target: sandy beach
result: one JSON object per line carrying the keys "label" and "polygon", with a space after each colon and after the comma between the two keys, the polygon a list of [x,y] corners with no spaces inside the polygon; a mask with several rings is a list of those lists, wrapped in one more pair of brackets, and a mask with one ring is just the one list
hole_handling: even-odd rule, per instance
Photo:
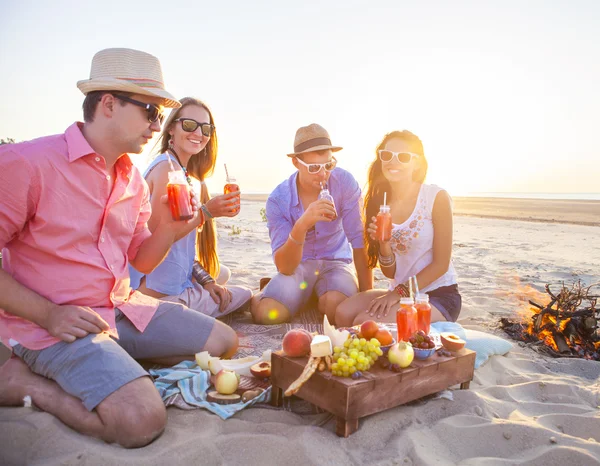
{"label": "sandy beach", "polygon": [[[225,422],[205,410],[187,411],[169,407],[167,430],[156,442],[140,450],[126,450],[76,433],[51,416],[30,408],[0,408],[0,464],[212,464],[279,465],[367,464],[380,465],[476,465],[581,465],[600,464],[600,362],[572,359],[553,359],[515,342],[507,356],[494,356],[476,371],[469,390],[452,390],[453,399],[430,397],[362,419],[359,430],[346,440],[335,435],[334,422],[326,412],[299,413],[265,406],[246,409]],[[453,255],[464,305],[458,322],[466,328],[484,331],[508,338],[498,328],[498,319],[527,309],[526,300],[541,292],[546,283],[572,282],[579,279],[587,283],[600,282],[600,201],[558,201],[472,198],[456,198],[455,203],[454,251]],[[266,196],[245,196],[239,217],[218,221],[220,258],[233,271],[232,284],[243,284],[257,290],[260,278],[274,274],[267,228],[260,215]],[[376,288],[386,287],[386,282],[377,271]]]}

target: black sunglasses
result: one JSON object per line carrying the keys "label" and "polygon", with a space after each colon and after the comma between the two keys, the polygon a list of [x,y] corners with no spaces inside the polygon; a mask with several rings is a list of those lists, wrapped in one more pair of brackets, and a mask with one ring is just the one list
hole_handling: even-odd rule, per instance
{"label": "black sunglasses", "polygon": [[207,137],[211,137],[213,132],[215,128],[213,124],[207,123],[200,123],[195,120],[188,118],[179,118],[174,120],[174,122],[181,121],[182,125],[182,129],[187,132],[194,132],[199,126],[203,135]]}
{"label": "black sunglasses", "polygon": [[116,98],[125,102],[133,104],[145,109],[147,113],[148,122],[155,123],[158,119],[161,125],[164,120],[164,115],[161,111],[156,105],[150,104],[145,103],[122,95],[116,94],[111,94]]}

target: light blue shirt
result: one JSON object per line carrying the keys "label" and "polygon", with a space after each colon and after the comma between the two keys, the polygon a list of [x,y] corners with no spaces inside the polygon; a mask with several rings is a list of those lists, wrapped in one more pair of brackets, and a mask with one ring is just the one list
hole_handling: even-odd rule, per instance
{"label": "light blue shirt", "polygon": [[[151,289],[167,295],[178,295],[188,288],[192,288],[192,268],[194,263],[196,252],[196,230],[194,230],[184,237],[174,243],[164,261],[152,272],[146,276],[146,286]],[[138,288],[144,275],[130,265],[129,266],[131,286],[134,290]],[[167,154],[161,154],[153,160],[144,173],[144,178],[146,178],[153,168],[159,163],[167,160]],[[171,160],[178,165],[177,160],[171,156]]]}
{"label": "light blue shirt", "polygon": [[[361,190],[357,182],[349,172],[337,166],[331,173],[328,183],[329,192],[333,197],[338,216],[333,222],[317,222],[314,228],[306,234],[302,260],[337,260],[347,263],[353,262],[352,249],[364,248],[363,228],[361,216],[362,199]],[[267,201],[266,208],[267,221],[273,254],[286,242],[293,227],[305,210],[300,201],[297,188],[297,171],[290,178],[278,185],[270,195]]]}

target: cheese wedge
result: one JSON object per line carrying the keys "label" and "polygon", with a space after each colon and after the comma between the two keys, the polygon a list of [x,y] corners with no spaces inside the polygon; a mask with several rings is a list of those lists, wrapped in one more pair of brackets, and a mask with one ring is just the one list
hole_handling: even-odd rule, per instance
{"label": "cheese wedge", "polygon": [[311,346],[311,357],[323,357],[332,355],[333,352],[331,340],[328,336],[322,335],[317,335],[312,339]]}

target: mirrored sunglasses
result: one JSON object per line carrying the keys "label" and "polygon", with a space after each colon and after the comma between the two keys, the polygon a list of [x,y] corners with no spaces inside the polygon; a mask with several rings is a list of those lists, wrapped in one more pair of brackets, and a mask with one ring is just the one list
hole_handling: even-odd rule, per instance
{"label": "mirrored sunglasses", "polygon": [[148,122],[153,123],[159,120],[160,124],[162,124],[164,120],[164,115],[161,111],[158,106],[152,104],[148,104],[119,94],[111,94],[116,98],[125,102],[127,102],[145,109],[147,113]]}
{"label": "mirrored sunglasses", "polygon": [[333,156],[331,161],[324,163],[307,163],[301,160],[300,158],[296,157],[297,161],[301,164],[305,166],[310,174],[315,174],[319,173],[322,168],[328,171],[332,171],[337,165],[337,160]]}
{"label": "mirrored sunglasses", "polygon": [[213,124],[207,123],[200,123],[195,120],[188,118],[179,118],[174,120],[176,122],[180,121],[182,125],[182,129],[187,132],[192,132],[196,131],[199,126],[203,135],[207,137],[211,137],[215,128]]}
{"label": "mirrored sunglasses", "polygon": [[381,161],[387,163],[391,162],[394,157],[395,157],[397,161],[404,164],[409,163],[413,158],[417,158],[420,156],[414,153],[408,152],[395,152],[387,150],[379,150],[379,157]]}

